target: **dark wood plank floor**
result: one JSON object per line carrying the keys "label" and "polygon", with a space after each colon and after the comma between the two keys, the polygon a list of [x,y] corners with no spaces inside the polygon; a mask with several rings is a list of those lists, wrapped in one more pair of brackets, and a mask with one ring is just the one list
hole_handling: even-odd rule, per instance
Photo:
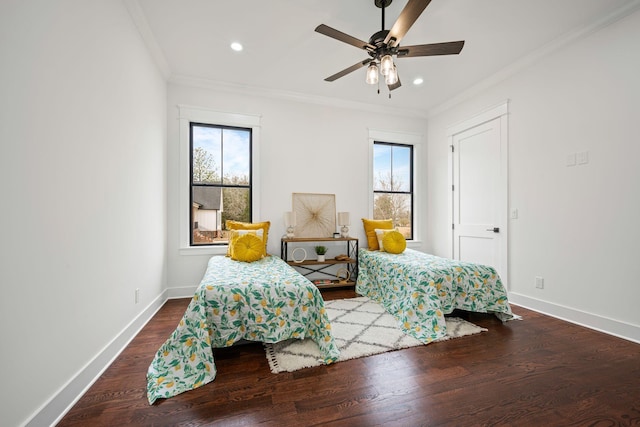
{"label": "dark wood plank floor", "polygon": [[[468,320],[488,328],[487,333],[289,373],[271,374],[261,344],[250,344],[214,351],[218,373],[215,381],[198,389],[149,405],[146,398],[146,371],[156,351],[173,330],[188,304],[188,298],[169,301],[62,420],[58,426],[202,426],[206,425],[247,426],[263,425],[272,426],[482,426],[640,426],[640,345],[636,344],[517,307],[513,310],[525,319],[502,324],[494,316],[469,313]],[[323,290],[325,300],[357,296],[353,290]]]}

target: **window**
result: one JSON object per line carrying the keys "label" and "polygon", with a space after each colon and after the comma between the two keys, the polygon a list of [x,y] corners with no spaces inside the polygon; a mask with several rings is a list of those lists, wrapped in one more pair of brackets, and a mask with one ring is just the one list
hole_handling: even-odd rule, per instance
{"label": "window", "polygon": [[221,112],[199,107],[179,105],[179,157],[180,161],[179,200],[175,208],[178,212],[179,226],[179,255],[219,255],[226,253],[228,241],[224,223],[228,219],[251,222],[260,217],[259,193],[260,189],[259,175],[260,115]]}
{"label": "window", "polygon": [[191,245],[227,244],[228,237],[224,222],[228,219],[251,223],[251,129],[206,124],[190,123],[191,169]]}
{"label": "window", "polygon": [[409,240],[413,239],[414,188],[413,183],[413,146],[404,144],[374,141],[373,146],[373,219],[392,219],[395,227]]}

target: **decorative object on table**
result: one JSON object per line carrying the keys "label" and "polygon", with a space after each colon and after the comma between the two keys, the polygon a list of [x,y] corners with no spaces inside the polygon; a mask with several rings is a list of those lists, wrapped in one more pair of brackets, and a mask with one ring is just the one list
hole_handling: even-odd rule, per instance
{"label": "decorative object on table", "polygon": [[336,232],[334,233],[333,234],[333,238],[337,238],[335,239],[342,237],[339,235],[341,234]]}
{"label": "decorative object on table", "polygon": [[328,249],[326,246],[319,245],[314,247],[315,251],[317,255],[317,261],[322,262],[326,261],[325,260],[325,254],[327,253]]}
{"label": "decorative object on table", "polygon": [[292,238],[295,236],[294,231],[294,229],[296,225],[296,212],[294,211],[289,211],[284,213],[284,221],[286,229],[286,237],[288,238]]}
{"label": "decorative object on table", "polygon": [[[358,266],[357,262],[359,247],[359,239],[354,237],[334,239],[330,237],[320,238],[305,238],[295,237],[291,239],[282,236],[280,248],[280,258],[306,276],[310,276],[315,277],[316,273],[323,279],[325,275],[331,278],[331,284],[323,283],[316,286],[319,288],[340,287],[355,286],[358,274]],[[314,245],[328,245],[332,253],[332,255],[325,255],[325,261],[319,261],[307,259],[306,261],[300,261],[298,251],[296,251],[296,260],[292,259],[292,251],[299,247],[306,247],[307,253],[311,254],[310,249],[315,252]],[[350,278],[347,284],[337,283],[337,279],[334,272],[341,265],[347,268],[350,274]],[[338,255],[333,254],[333,252],[340,254]]]}
{"label": "decorative object on table", "polygon": [[297,223],[295,229],[296,237],[331,237],[336,229],[335,194],[292,193],[292,209],[296,216]]}
{"label": "decorative object on table", "polygon": [[336,272],[335,274],[338,280],[338,283],[342,284],[346,284],[348,283],[351,276],[351,275],[347,268],[339,268]]}
{"label": "decorative object on table", "polygon": [[[306,260],[307,254],[306,250],[305,249],[301,247],[297,247],[292,251],[291,255],[292,261],[296,263],[300,263]],[[301,258],[296,258],[296,256],[297,252],[301,252]]]}
{"label": "decorative object on table", "polygon": [[349,235],[350,217],[350,216],[349,212],[338,212],[338,223],[341,227],[341,237],[345,238],[350,236]]}

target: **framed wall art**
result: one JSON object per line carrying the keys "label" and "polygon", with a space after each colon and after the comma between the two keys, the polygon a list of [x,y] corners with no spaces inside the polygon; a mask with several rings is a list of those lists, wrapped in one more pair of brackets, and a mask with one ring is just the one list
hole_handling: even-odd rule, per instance
{"label": "framed wall art", "polygon": [[336,232],[336,215],[335,194],[297,193],[292,193],[292,209],[296,214],[296,218],[295,237],[332,237],[334,232]]}

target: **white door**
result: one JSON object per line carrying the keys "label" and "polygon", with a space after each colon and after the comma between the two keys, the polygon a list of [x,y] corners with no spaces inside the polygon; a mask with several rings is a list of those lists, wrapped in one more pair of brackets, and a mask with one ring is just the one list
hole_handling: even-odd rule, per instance
{"label": "white door", "polygon": [[468,127],[457,127],[457,131],[451,136],[452,154],[452,212],[453,258],[493,266],[497,270],[505,284],[507,280],[507,165],[506,116],[500,116],[479,124],[467,123]]}

